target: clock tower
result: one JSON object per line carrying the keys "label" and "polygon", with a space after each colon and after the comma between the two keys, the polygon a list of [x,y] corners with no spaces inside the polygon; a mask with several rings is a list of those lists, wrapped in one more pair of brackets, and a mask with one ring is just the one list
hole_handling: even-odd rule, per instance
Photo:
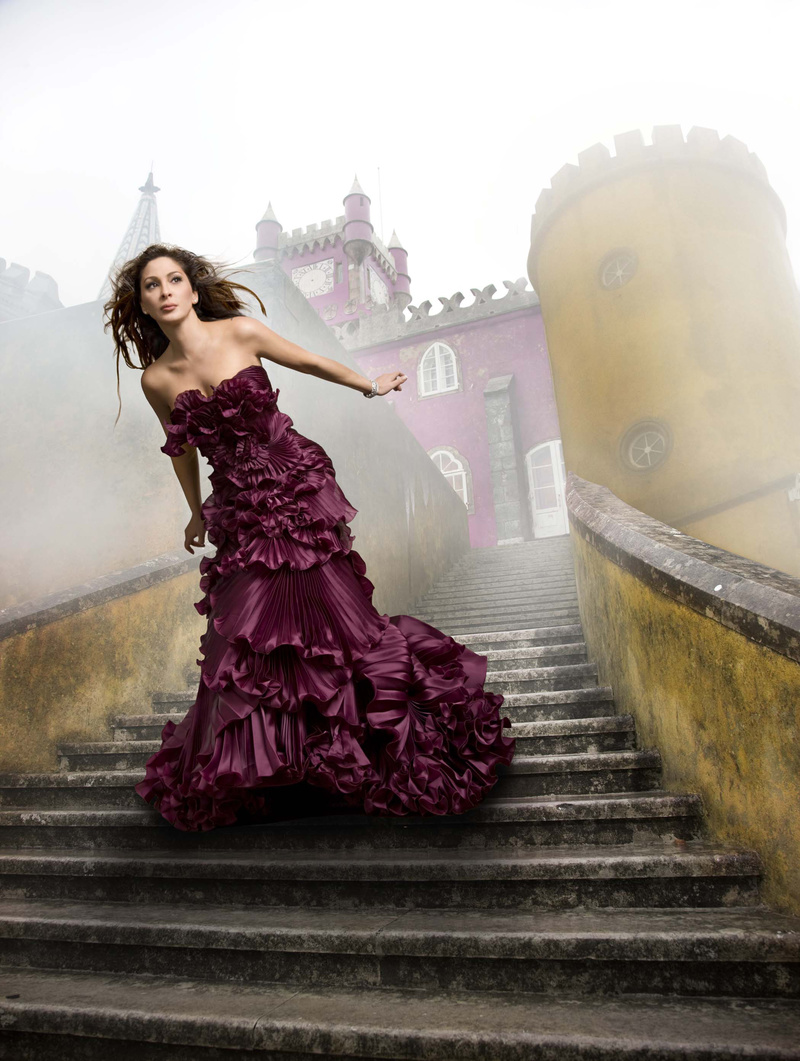
{"label": "clock tower", "polygon": [[393,232],[389,247],[385,246],[371,222],[371,200],[355,178],[343,201],[344,215],[284,232],[270,203],[256,226],[257,240],[254,256],[256,261],[276,259],[298,289],[312,305],[327,324],[340,326],[383,309],[401,312],[411,301],[406,252]]}

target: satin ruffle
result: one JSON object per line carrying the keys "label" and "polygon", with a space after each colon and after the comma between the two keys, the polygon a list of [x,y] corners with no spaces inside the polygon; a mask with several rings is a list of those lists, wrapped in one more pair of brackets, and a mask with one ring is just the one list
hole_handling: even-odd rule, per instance
{"label": "satin ruffle", "polygon": [[278,404],[264,367],[252,365],[218,386],[210,397],[188,390],[177,397],[163,452],[177,456],[188,441],[212,463],[212,493],[202,507],[208,538],[218,551],[200,561],[202,599],[194,605],[209,621],[200,643],[200,682],[196,700],[182,721],[164,726],[161,748],[147,761],[145,779],[134,788],[179,830],[205,830],[238,821],[243,810],[258,820],[275,820],[269,790],[281,786],[315,786],[331,793],[331,804],[383,815],[459,814],[476,805],[497,781],[496,766],[512,761],[515,741],[503,733],[510,720],[499,716],[504,697],[484,690],[487,659],[411,615],[380,615],[372,604],[373,587],[347,525],[357,513],[339,488],[331,460],[321,446],[298,433]]}

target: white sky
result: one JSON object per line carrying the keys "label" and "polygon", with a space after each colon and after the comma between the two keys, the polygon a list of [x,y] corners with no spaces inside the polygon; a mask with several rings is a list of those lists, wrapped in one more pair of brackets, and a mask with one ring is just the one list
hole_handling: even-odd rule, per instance
{"label": "white sky", "polygon": [[613,135],[640,127],[648,143],[655,124],[701,125],[740,138],[760,157],[788,213],[790,255],[800,276],[800,184],[798,170],[800,1],[596,0],[506,0],[493,4],[461,0],[404,0],[392,5],[373,0],[154,0],[0,0],[0,68],[3,74],[0,122],[0,257],[53,275],[65,305],[94,300],[130,219],[152,160],[163,239],[230,262],[251,260],[257,223],[270,199],[286,230],[338,215],[355,172],[373,202],[373,223],[381,233],[377,172],[380,166],[384,240],[395,227],[408,252],[414,302],[451,293],[525,275],[531,213],[540,191],[560,167],[598,140],[613,149]]}

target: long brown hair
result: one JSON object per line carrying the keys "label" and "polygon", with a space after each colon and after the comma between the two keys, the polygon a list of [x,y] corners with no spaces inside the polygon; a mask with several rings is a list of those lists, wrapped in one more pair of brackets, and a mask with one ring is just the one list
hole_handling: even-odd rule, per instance
{"label": "long brown hair", "polygon": [[[112,279],[112,295],[104,305],[105,331],[111,328],[114,340],[119,407],[115,427],[121,413],[120,376],[120,356],[129,367],[143,370],[160,357],[168,345],[168,339],[155,320],[141,310],[140,281],[143,270],[150,261],[163,256],[172,258],[181,265],[193,290],[199,297],[194,310],[201,321],[209,321],[241,316],[248,305],[235,293],[234,288],[253,295],[266,317],[266,311],[262,301],[254,291],[221,275],[226,266],[177,246],[158,243],[150,245],[137,256],[122,265]],[[133,348],[138,356],[138,365],[130,357]]]}

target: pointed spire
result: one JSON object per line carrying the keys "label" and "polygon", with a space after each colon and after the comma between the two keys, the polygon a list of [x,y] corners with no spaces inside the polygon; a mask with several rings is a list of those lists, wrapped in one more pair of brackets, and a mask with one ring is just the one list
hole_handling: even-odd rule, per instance
{"label": "pointed spire", "polygon": [[256,224],[257,240],[257,246],[253,253],[256,261],[278,258],[282,233],[282,226],[275,214],[270,200],[263,216]]}
{"label": "pointed spire", "polygon": [[355,175],[352,187],[348,193],[348,195],[357,194],[366,195],[366,194],[361,187],[358,181],[357,175]]}
{"label": "pointed spire", "polygon": [[112,292],[111,279],[119,267],[152,244],[160,242],[160,229],[155,194],[161,189],[154,184],[152,169],[144,185],[138,188],[142,195],[98,296],[99,300],[106,300]]}
{"label": "pointed spire", "polygon": [[396,233],[396,230],[393,230],[392,235],[388,244],[388,249],[400,249],[405,250]]}
{"label": "pointed spire", "polygon": [[138,190],[144,194],[152,196],[161,189],[154,185],[152,169],[148,175],[145,185],[139,187]]}

